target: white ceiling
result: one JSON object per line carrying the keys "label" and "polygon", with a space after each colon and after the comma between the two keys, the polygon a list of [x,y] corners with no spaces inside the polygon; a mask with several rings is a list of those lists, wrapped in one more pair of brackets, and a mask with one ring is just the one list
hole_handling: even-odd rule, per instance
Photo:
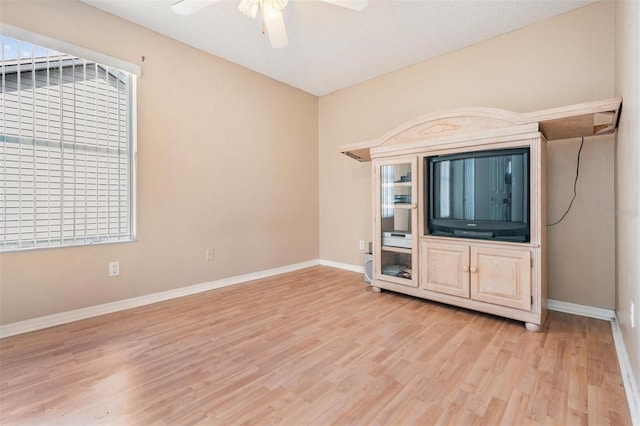
{"label": "white ceiling", "polygon": [[190,16],[175,15],[169,7],[178,0],[82,0],[86,3],[187,44],[255,71],[314,95],[321,96],[370,79],[575,9],[596,0],[422,0],[418,1],[394,0],[371,0],[368,8],[360,13],[316,0],[292,0],[283,12],[290,44],[282,49],[271,49],[267,35],[262,33],[261,19],[252,20],[237,10],[239,0],[222,0]]}

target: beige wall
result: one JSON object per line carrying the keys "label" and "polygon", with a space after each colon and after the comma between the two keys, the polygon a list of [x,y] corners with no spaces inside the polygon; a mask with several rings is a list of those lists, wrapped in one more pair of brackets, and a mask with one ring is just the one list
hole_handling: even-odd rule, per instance
{"label": "beige wall", "polygon": [[[327,260],[362,265],[362,253],[358,248],[358,240],[371,241],[371,196],[370,163],[359,163],[338,153],[339,145],[375,138],[404,122],[426,113],[448,108],[466,106],[494,107],[523,112],[606,98],[614,96],[614,33],[615,3],[600,2],[528,27],[322,97],[319,108],[320,179],[320,257]],[[585,143],[581,163],[578,195],[571,212],[561,224],[549,229],[549,298],[604,308],[614,308],[614,218],[605,214],[613,209],[613,136],[589,139]],[[549,143],[549,219],[558,219],[570,201],[575,173],[578,140]]]}
{"label": "beige wall", "polygon": [[[640,88],[638,80],[640,73],[640,63],[638,53],[640,49],[640,3],[636,1],[618,1],[616,9],[616,29],[615,33],[616,51],[616,63],[615,86],[616,94],[624,98],[616,144],[616,174],[615,210],[616,222],[616,309],[625,344],[635,376],[636,383],[640,385],[640,265],[639,261],[640,245]],[[630,307],[631,300],[635,305],[635,328],[631,328]]]}
{"label": "beige wall", "polygon": [[[318,98],[197,50],[78,2],[2,1],[0,19],[4,22],[142,65],[142,75],[138,83],[138,242],[2,254],[0,258],[0,320],[3,324],[291,264],[318,258],[318,153]],[[120,261],[121,275],[115,279],[107,276],[108,261]],[[204,250],[209,247],[215,248],[215,261],[206,263]]]}

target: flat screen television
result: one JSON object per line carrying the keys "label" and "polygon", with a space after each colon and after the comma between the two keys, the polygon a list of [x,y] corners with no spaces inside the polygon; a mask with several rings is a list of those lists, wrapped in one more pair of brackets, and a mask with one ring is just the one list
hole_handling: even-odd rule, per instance
{"label": "flat screen television", "polygon": [[427,181],[425,187],[429,196],[424,198],[428,204],[424,210],[429,212],[426,225],[431,235],[520,242],[528,242],[530,237],[529,174],[529,148],[480,151],[429,157],[425,159],[428,172],[424,174]]}

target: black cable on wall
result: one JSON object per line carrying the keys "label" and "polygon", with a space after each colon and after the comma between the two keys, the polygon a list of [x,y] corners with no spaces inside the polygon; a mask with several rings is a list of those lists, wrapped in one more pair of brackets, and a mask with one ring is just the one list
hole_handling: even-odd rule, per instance
{"label": "black cable on wall", "polygon": [[584,141],[584,137],[582,137],[577,157],[577,161],[576,172],[573,188],[573,196],[567,209],[559,220],[546,226],[553,226],[559,224],[565,217],[569,212],[577,195],[577,183],[579,175],[580,158],[583,147]]}

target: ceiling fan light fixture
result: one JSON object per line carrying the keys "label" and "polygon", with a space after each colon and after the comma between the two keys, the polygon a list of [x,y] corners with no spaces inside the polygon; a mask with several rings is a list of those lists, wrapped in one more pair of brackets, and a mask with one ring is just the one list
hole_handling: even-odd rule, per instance
{"label": "ceiling fan light fixture", "polygon": [[280,48],[285,47],[288,43],[287,33],[283,18],[282,11],[273,6],[273,0],[262,0],[261,4],[262,8],[264,24],[267,30],[271,45],[274,48]]}
{"label": "ceiling fan light fixture", "polygon": [[[288,4],[289,0],[241,0],[238,9],[244,14],[255,20],[259,8],[262,8],[263,20],[263,34],[265,27],[269,38],[272,48],[280,48],[285,47],[288,43],[287,31],[285,26],[282,12]],[[190,15],[205,8],[220,0],[180,0],[171,6],[174,13],[182,15]],[[358,11],[362,10],[367,7],[369,0],[320,0],[328,3]]]}

